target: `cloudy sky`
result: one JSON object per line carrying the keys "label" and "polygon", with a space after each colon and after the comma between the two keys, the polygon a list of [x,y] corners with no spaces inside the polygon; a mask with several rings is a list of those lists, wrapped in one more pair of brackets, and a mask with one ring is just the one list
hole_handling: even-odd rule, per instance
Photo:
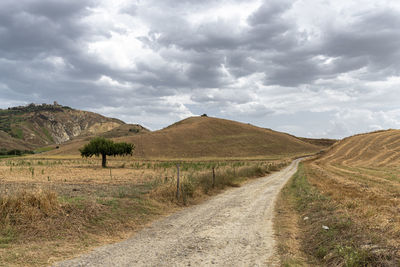
{"label": "cloudy sky", "polygon": [[0,108],[31,103],[52,103],[55,99],[61,104],[118,118],[131,123],[139,123],[153,130],[159,129],[185,117],[206,113],[211,116],[236,120],[301,136],[339,138],[357,133],[389,128],[400,128],[400,1],[370,0],[300,0],[296,1],[274,0],[135,0],[0,0]]}

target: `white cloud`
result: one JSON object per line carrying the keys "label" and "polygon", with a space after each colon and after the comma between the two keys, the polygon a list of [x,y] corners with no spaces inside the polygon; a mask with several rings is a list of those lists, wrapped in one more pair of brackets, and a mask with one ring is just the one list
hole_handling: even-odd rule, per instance
{"label": "white cloud", "polygon": [[126,0],[108,1],[74,0],[51,3],[47,0],[27,0],[15,1],[5,0],[0,3],[0,105],[4,108],[19,103],[58,101],[69,106],[95,111],[131,122],[141,123],[153,129],[163,128],[174,121],[195,114],[205,113],[287,131],[296,135],[339,137],[375,129],[399,127],[398,111],[400,78],[400,3],[388,0],[376,1],[361,0],[353,1],[300,0],[294,1],[229,0],[217,1],[174,1],[168,0],[130,1]]}

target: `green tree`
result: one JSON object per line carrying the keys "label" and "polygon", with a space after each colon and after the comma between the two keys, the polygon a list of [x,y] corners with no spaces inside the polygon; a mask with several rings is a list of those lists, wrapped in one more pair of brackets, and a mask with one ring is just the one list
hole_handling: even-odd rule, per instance
{"label": "green tree", "polygon": [[111,140],[106,139],[102,137],[96,137],[83,147],[84,148],[79,149],[82,157],[90,157],[94,155],[98,156],[101,155],[102,157],[102,167],[105,168],[106,166],[106,159],[107,155],[109,156],[124,155],[131,155],[134,148],[133,144],[123,142],[119,143],[115,143]]}

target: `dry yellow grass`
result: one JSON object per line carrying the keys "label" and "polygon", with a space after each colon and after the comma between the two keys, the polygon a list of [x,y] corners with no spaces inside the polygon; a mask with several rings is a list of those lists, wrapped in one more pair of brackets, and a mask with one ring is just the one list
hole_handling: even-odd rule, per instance
{"label": "dry yellow grass", "polygon": [[4,182],[35,183],[42,183],[47,184],[63,182],[81,184],[108,184],[112,183],[116,184],[123,183],[142,183],[154,179],[159,173],[153,169],[149,169],[143,170],[140,166],[149,164],[146,162],[134,162],[122,159],[108,159],[110,169],[99,168],[99,159],[94,158],[84,159],[77,158],[75,159],[64,159],[60,157],[57,159],[37,159],[27,158],[9,159],[0,161],[0,180]]}
{"label": "dry yellow grass", "polygon": [[358,234],[355,238],[361,248],[383,258],[400,257],[400,130],[389,130],[353,136],[345,139],[337,143],[324,155],[318,159],[305,164],[308,181],[323,195],[328,197],[334,203],[336,214],[342,214],[349,218],[361,231],[363,235]]}
{"label": "dry yellow grass", "polygon": [[388,130],[384,131],[379,131],[371,133],[357,135],[343,139],[343,140],[335,144],[324,156],[319,162],[329,162],[329,164],[333,164],[337,163],[345,165],[369,167],[370,166],[383,167],[387,167],[399,165],[400,161],[400,130]]}
{"label": "dry yellow grass", "polygon": [[[12,195],[0,196],[0,266],[43,266],[64,258],[70,257],[75,254],[84,252],[94,246],[117,241],[127,237],[129,233],[142,227],[151,220],[161,215],[168,205],[160,206],[160,203],[144,199],[150,203],[137,205],[131,201],[121,198],[117,200],[109,196],[101,198],[78,196],[69,198],[64,196],[60,197],[53,191],[38,191],[21,191]],[[126,216],[125,212],[132,212],[137,216]],[[120,205],[130,206],[130,208],[115,206]]]}
{"label": "dry yellow grass", "polygon": [[[249,160],[189,161],[180,160],[181,188],[179,201],[175,199],[176,181],[176,166],[174,161],[136,161],[131,158],[109,157],[109,169],[100,168],[100,158],[83,159],[75,156],[51,156],[35,155],[27,157],[0,159],[0,237],[0,265],[35,266],[42,266],[55,261],[66,258],[99,245],[120,240],[144,226],[149,222],[184,205],[196,203],[221,190],[226,186],[239,186],[246,178],[259,176],[271,171],[278,169],[280,165],[285,164],[286,158],[273,161],[259,160],[253,159]],[[212,167],[216,166],[216,181],[215,188],[211,187]]]}
{"label": "dry yellow grass", "polygon": [[[135,144],[134,156],[142,158],[162,158],[166,159],[177,158],[229,158],[264,157],[278,156],[311,154],[320,151],[323,147],[308,143],[290,135],[246,124],[228,120],[206,117],[192,117],[176,123],[164,129],[153,132],[118,138],[116,140]],[[61,146],[59,150],[54,150],[48,153],[53,155],[62,154],[76,155],[79,153],[78,149],[89,140],[75,140]]]}

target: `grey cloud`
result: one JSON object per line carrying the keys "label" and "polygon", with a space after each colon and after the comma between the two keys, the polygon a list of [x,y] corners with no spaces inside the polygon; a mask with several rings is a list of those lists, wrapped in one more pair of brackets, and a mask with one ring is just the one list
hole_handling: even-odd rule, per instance
{"label": "grey cloud", "polygon": [[52,54],[61,54],[65,50],[69,51],[78,49],[83,44],[78,41],[88,33],[87,27],[78,20],[87,13],[85,8],[90,5],[90,1],[64,1],[55,3],[54,1],[20,1],[16,4],[6,0],[0,4],[0,26],[3,30],[0,33],[0,56],[11,58],[31,58],[36,56],[41,53]]}
{"label": "grey cloud", "polygon": [[333,55],[360,56],[375,56],[378,58],[384,55],[395,53],[399,50],[400,35],[398,31],[400,24],[399,13],[387,9],[385,10],[379,10],[365,14],[360,15],[355,22],[350,25],[347,29],[332,29],[327,32],[326,47],[327,53]]}
{"label": "grey cloud", "polygon": [[222,74],[220,69],[223,61],[223,57],[217,54],[198,54],[193,57],[191,64],[186,74],[194,87],[202,87],[209,88],[214,87],[216,88],[222,86]]}
{"label": "grey cloud", "polygon": [[[167,30],[162,32],[160,38],[156,40],[160,45],[169,46],[173,45],[178,46],[185,50],[195,50],[199,52],[211,52],[217,50],[224,50],[233,49],[241,44],[240,35],[234,33],[235,30],[228,21],[221,21],[211,22],[195,27],[187,24],[189,23],[183,20],[174,18],[175,22],[172,25],[180,25],[180,27],[168,27]],[[166,23],[172,23],[170,21]]]}
{"label": "grey cloud", "polygon": [[[321,50],[327,55],[340,58],[339,62],[343,62],[351,60],[364,61],[363,66],[359,65],[354,67],[353,70],[363,67],[368,67],[372,73],[387,68],[386,73],[388,72],[392,75],[398,75],[400,55],[400,34],[398,30],[400,27],[400,20],[398,12],[387,9],[382,9],[369,12],[366,14],[361,14],[354,23],[350,25],[347,29],[332,29],[327,32],[327,37]],[[351,69],[346,69],[343,71],[348,71]]]}
{"label": "grey cloud", "polygon": [[262,25],[266,25],[270,24],[274,22],[274,20],[279,20],[281,14],[283,13],[290,8],[293,3],[284,0],[278,1],[280,0],[275,0],[271,1],[265,1],[263,5],[247,19],[251,26]]}
{"label": "grey cloud", "polygon": [[[187,21],[180,18],[168,16],[162,19],[157,19],[153,32],[160,32],[161,36],[156,40],[152,38],[147,39],[147,44],[151,40],[165,46],[175,45],[185,50],[195,50],[201,52],[212,53],[216,51],[234,51],[243,47],[247,50],[253,50],[269,49],[273,50],[286,48],[294,44],[293,39],[290,34],[282,36],[291,30],[294,26],[281,18],[282,13],[290,8],[289,4],[277,1],[272,3],[264,4],[248,19],[251,26],[249,30],[239,30],[233,21],[218,20],[205,23],[199,26],[193,26]],[[161,26],[162,21],[166,24]],[[163,27],[161,32],[159,27]]]}
{"label": "grey cloud", "polygon": [[226,57],[226,60],[223,62],[227,64],[226,65],[231,74],[238,78],[247,76],[253,73],[258,72],[259,72],[263,63],[258,60],[260,59],[254,58],[244,51],[236,51],[231,53],[230,53],[229,57]]}
{"label": "grey cloud", "polygon": [[[383,60],[382,53],[391,56],[396,55],[397,43],[397,31],[393,32],[398,19],[392,18],[381,19],[387,14],[387,10],[381,11],[372,11],[368,14],[360,14],[356,23],[350,24],[347,29],[320,28],[325,33],[322,38],[314,41],[307,41],[306,33],[298,31],[299,26],[283,15],[293,7],[291,2],[267,1],[248,18],[249,28],[231,30],[230,22],[222,21],[206,23],[197,28],[193,28],[188,21],[171,17],[157,18],[152,31],[160,33],[160,38],[149,37],[145,42],[156,51],[171,48],[180,50],[181,54],[176,57],[170,54],[168,60],[176,60],[189,66],[188,71],[169,76],[170,80],[174,80],[186,81],[179,85],[183,88],[202,87],[218,88],[230,85],[223,82],[220,66],[224,65],[234,78],[242,78],[255,73],[265,73],[264,85],[274,85],[292,88],[305,84],[312,84],[319,80],[334,80],[338,75],[367,67],[382,70],[378,63],[378,59]],[[316,59],[317,56],[334,57],[329,64],[324,64]],[[193,95],[192,100],[208,102],[217,100]],[[382,40],[387,43],[388,49],[381,52],[379,44]],[[374,71],[375,75],[386,75],[394,72],[389,69],[384,74]],[[385,29],[386,33],[377,34],[369,29],[380,30]],[[200,54],[206,60],[200,61],[196,60]],[[368,29],[362,29],[363,25],[374,25]],[[317,92],[325,89],[317,87]],[[338,90],[346,90],[344,88],[337,87]],[[373,77],[370,72],[367,77]],[[374,22],[379,19],[379,23]]]}
{"label": "grey cloud", "polygon": [[279,69],[274,70],[269,74],[265,84],[271,85],[278,85],[292,87],[296,86],[300,84],[308,83],[312,82],[315,77],[318,73],[318,69],[314,65],[309,62],[294,62],[289,66],[283,67]]}
{"label": "grey cloud", "polygon": [[272,109],[263,104],[259,103],[245,103],[247,104],[237,105],[227,105],[222,107],[220,112],[224,115],[227,116],[225,115],[235,114],[235,117],[240,118],[252,118],[252,120],[256,120],[261,118],[265,119],[267,117],[272,116],[275,112],[276,111]]}
{"label": "grey cloud", "polygon": [[245,41],[243,44],[244,48],[253,52],[267,50],[281,52],[288,52],[297,44],[295,38],[294,25],[289,25],[291,24],[283,22],[278,23],[257,25],[252,28],[252,29],[245,33],[243,37]]}
{"label": "grey cloud", "polygon": [[245,104],[252,101],[253,99],[247,92],[243,91],[228,89],[223,90],[213,89],[199,89],[194,91],[190,99],[199,104],[213,104],[217,103],[221,105],[240,104]]}
{"label": "grey cloud", "polygon": [[213,7],[222,5],[226,4],[237,3],[245,3],[249,0],[204,0],[200,1],[196,0],[182,0],[178,1],[172,0],[149,0],[149,6],[156,6],[162,9],[174,10],[177,12],[192,12],[199,11],[199,9],[208,10],[212,9]]}
{"label": "grey cloud", "polygon": [[125,6],[120,8],[119,12],[123,14],[126,14],[131,16],[135,16],[137,14],[138,8],[137,4],[135,3],[129,3],[129,4]]}
{"label": "grey cloud", "polygon": [[[92,94],[102,96],[98,91],[102,89],[93,83],[103,75],[113,76],[114,70],[94,57],[87,54],[87,41],[93,39],[96,35],[108,36],[104,31],[93,28],[82,21],[90,13],[88,7],[94,6],[92,1],[49,1],[44,1],[2,1],[0,5],[0,43],[0,60],[4,58],[1,67],[0,82],[6,83],[14,91],[20,93],[27,102],[41,102],[54,100],[58,98],[73,103],[75,99],[72,95],[80,95],[79,99],[83,101],[90,99]],[[50,59],[55,58],[61,61],[62,66],[56,66]],[[79,100],[74,103],[79,104]]]}
{"label": "grey cloud", "polygon": [[120,80],[142,85],[144,89],[144,87],[152,88],[156,91],[161,88],[165,88],[165,90],[158,91],[160,96],[164,95],[170,95],[170,93],[163,94],[163,92],[168,91],[179,88],[187,88],[191,84],[186,75],[184,75],[184,71],[180,68],[169,67],[158,65],[154,62],[150,63],[144,62],[136,62],[136,70],[122,71],[115,71],[113,76]]}
{"label": "grey cloud", "polygon": [[[268,56],[269,62],[268,63],[274,67],[266,72],[267,77],[266,84],[275,84],[285,86],[297,86],[301,84],[313,83],[318,79],[328,79],[350,71],[358,70],[365,67],[371,71],[364,79],[372,78],[377,79],[379,74],[383,80],[387,76],[399,74],[400,36],[398,29],[400,26],[400,20],[397,12],[390,10],[376,10],[368,13],[359,15],[354,23],[350,24],[346,29],[336,29],[330,28],[324,29],[323,42],[310,50],[307,46],[296,46],[296,33],[292,25],[281,22],[280,26],[284,29],[286,28],[290,35],[278,36],[275,41],[287,44],[284,48],[276,43],[271,47],[278,47],[284,53],[277,53]],[[325,65],[318,65],[312,58],[319,55],[323,55],[334,58],[331,64]],[[269,27],[274,24],[268,24]],[[259,34],[256,36],[263,36]]]}
{"label": "grey cloud", "polygon": [[[195,28],[182,18],[171,17],[157,18],[149,37],[141,37],[147,46],[159,52],[162,46],[167,49],[171,47],[178,48],[186,55],[185,59],[178,59],[184,61],[190,66],[184,74],[193,86],[204,87],[219,87],[224,85],[223,79],[219,78],[223,75],[220,68],[223,64],[235,77],[242,77],[255,72],[265,72],[269,70],[269,65],[274,59],[269,57],[262,58],[263,54],[275,54],[276,50],[284,51],[295,44],[295,40],[289,33],[293,31],[293,25],[279,18],[291,5],[276,1],[273,5],[265,4],[258,9],[249,19],[252,26],[249,30],[237,29],[228,21],[219,21],[206,23]],[[154,38],[156,32],[160,32],[160,38]],[[206,60],[198,61],[199,55]],[[165,25],[161,26],[161,21],[165,21]]]}
{"label": "grey cloud", "polygon": [[108,65],[104,63],[99,61],[95,56],[84,53],[84,51],[78,51],[73,54],[66,54],[65,57],[67,63],[73,66],[67,70],[66,74],[71,77],[75,77],[76,79],[89,80],[96,80],[100,78],[104,73],[108,76],[112,76],[116,75],[117,70],[114,69]]}
{"label": "grey cloud", "polygon": [[[333,117],[331,126],[319,115],[326,111],[330,119],[336,111],[350,106],[374,110],[374,120],[364,122],[375,126],[385,115],[395,117],[388,109],[394,109],[398,100],[395,80],[393,87],[369,84],[399,76],[400,28],[399,10],[383,8],[353,14],[350,21],[340,17],[341,25],[332,20],[315,26],[322,34],[318,36],[309,36],[296,19],[290,16],[290,11],[297,8],[293,1],[265,1],[246,19],[247,25],[240,24],[238,20],[228,14],[199,23],[191,20],[200,11],[203,17],[226,4],[235,4],[249,2],[236,0],[176,1],[172,0],[135,2],[121,6],[114,23],[88,19],[96,8],[103,8],[100,1],[2,0],[0,7],[0,103],[49,102],[56,100],[70,106],[97,111],[116,117],[121,116],[131,122],[140,122],[158,128],[185,115],[207,113],[211,115],[251,122],[261,125],[293,130],[305,134],[324,125],[328,130],[318,132],[337,136],[364,128],[358,123],[347,129],[336,123]],[[98,54],[88,52],[90,44],[96,41],[111,41],[111,36],[137,38],[150,56],[140,56],[130,66],[120,67],[100,58]],[[125,47],[119,44],[104,50],[112,55]],[[304,113],[316,122],[305,124],[300,122]],[[135,36],[136,21],[142,22],[141,36]],[[369,112],[361,112],[357,118],[368,116]],[[343,113],[337,113],[343,116],[352,112],[350,108]],[[347,79],[337,79],[344,73]],[[384,125],[390,125],[391,120],[387,119]]]}
{"label": "grey cloud", "polygon": [[76,16],[81,16],[88,12],[86,8],[94,5],[93,1],[91,0],[69,1],[71,0],[57,0],[56,2],[51,0],[43,0],[35,2],[30,1],[27,5],[27,9],[30,13],[46,17],[54,21],[65,19],[69,20],[78,17]]}
{"label": "grey cloud", "polygon": [[193,85],[197,87],[219,87],[220,84],[218,83],[219,77],[220,76],[217,70],[217,67],[213,66],[197,65],[192,64],[187,73],[189,79],[191,79],[194,83]]}

